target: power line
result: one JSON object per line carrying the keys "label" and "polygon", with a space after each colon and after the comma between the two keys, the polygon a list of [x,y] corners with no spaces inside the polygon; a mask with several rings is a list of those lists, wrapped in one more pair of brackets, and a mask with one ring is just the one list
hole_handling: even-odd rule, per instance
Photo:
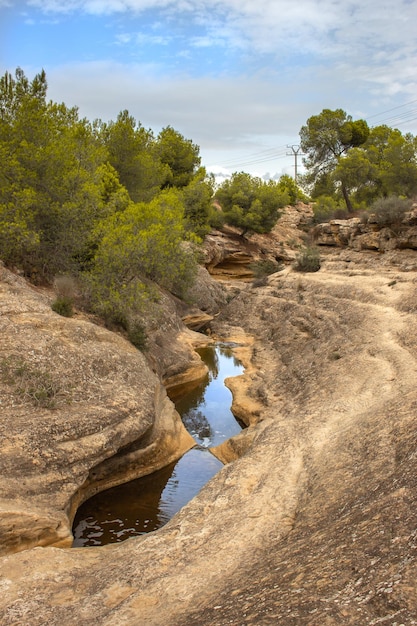
{"label": "power line", "polygon": [[278,147],[273,147],[259,151],[254,153],[250,153],[247,157],[240,160],[234,159],[230,159],[223,161],[223,165],[228,166],[241,165],[245,164],[249,162],[255,162],[262,161],[275,158],[283,155],[283,151],[287,146],[280,146]]}
{"label": "power line", "polygon": [[[238,169],[243,167],[261,164],[270,162],[290,156],[294,156],[295,181],[298,174],[297,169],[298,165],[297,156],[303,156],[299,151],[299,147],[290,145],[282,146],[267,148],[247,155],[246,160],[244,157],[241,161],[234,159],[229,159],[222,162],[222,166],[226,168]],[[402,104],[372,115],[365,118],[367,121],[397,111],[399,112],[377,122],[377,125],[385,124],[399,126],[403,124],[411,122],[417,119],[417,108],[412,108],[407,111],[398,111],[417,102],[417,98],[406,103]],[[292,149],[290,153],[286,152],[288,148]],[[294,151],[297,147],[297,153]]]}
{"label": "power line", "polygon": [[414,100],[413,100],[403,104],[404,105],[399,105],[382,112],[375,114],[366,118],[367,120],[371,119],[375,117],[378,117],[385,114],[403,107],[408,106],[411,104],[415,104],[417,101],[417,99],[416,99]]}
{"label": "power line", "polygon": [[396,125],[401,125],[413,121],[417,118],[417,109],[413,109],[400,115],[392,116],[381,121],[379,124]]}
{"label": "power line", "polygon": [[228,165],[228,167],[241,167],[245,166],[252,165],[274,161],[278,159],[286,157],[286,153],[282,153],[278,154],[278,153],[262,159],[258,159],[238,162],[234,163]]}

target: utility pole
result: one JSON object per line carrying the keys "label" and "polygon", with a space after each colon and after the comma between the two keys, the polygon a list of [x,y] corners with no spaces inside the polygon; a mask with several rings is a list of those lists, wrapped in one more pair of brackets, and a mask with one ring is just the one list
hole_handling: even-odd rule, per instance
{"label": "utility pole", "polygon": [[287,148],[291,148],[291,152],[287,152],[287,156],[290,156],[294,155],[295,162],[294,167],[295,172],[294,179],[297,184],[297,173],[298,175],[297,168],[297,161],[298,155],[302,156],[304,154],[300,152],[301,148],[300,146],[291,145],[287,145]]}

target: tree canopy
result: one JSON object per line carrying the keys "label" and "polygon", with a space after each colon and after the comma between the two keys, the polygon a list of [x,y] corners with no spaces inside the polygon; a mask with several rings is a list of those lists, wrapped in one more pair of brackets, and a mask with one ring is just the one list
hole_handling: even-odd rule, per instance
{"label": "tree canopy", "polygon": [[111,322],[117,321],[128,325],[136,313],[142,313],[147,301],[155,298],[155,291],[152,287],[153,282],[179,296],[183,296],[195,277],[197,265],[194,245],[186,245],[186,231],[181,193],[177,190],[166,190],[157,196],[149,203],[131,203],[124,211],[115,213],[100,223],[99,228],[100,233],[99,242],[89,271],[83,279],[89,291],[93,309]]}
{"label": "tree canopy", "polygon": [[240,172],[232,175],[230,179],[225,180],[216,192],[215,197],[221,205],[227,223],[242,229],[242,236],[248,232],[265,233],[270,232],[279,217],[279,209],[289,203],[289,195],[287,191],[283,191],[279,184],[272,180],[265,181],[258,177],[252,177],[249,173]]}
{"label": "tree canopy", "polygon": [[213,181],[199,165],[198,147],[170,127],[161,131],[157,139],[126,111],[121,111],[115,122],[89,121],[79,117],[78,109],[47,101],[47,84],[45,72],[40,72],[30,81],[19,67],[13,76],[7,72],[0,80],[0,257],[7,265],[22,269],[32,280],[51,282],[57,276],[66,274],[76,278],[84,294],[84,303],[110,320],[126,324],[155,299],[155,284],[183,298],[193,282],[197,266],[196,256],[197,234],[204,236],[208,229],[209,207],[213,193]]}
{"label": "tree canopy", "polygon": [[163,164],[156,154],[154,137],[151,130],[147,130],[125,110],[120,112],[115,122],[111,121],[107,124],[100,123],[99,127],[102,140],[107,149],[109,162],[118,173],[121,184],[125,186],[134,202],[151,200],[158,193],[164,182],[170,174],[168,166]]}
{"label": "tree canopy", "polygon": [[199,154],[199,147],[190,140],[186,139],[177,131],[170,126],[168,126],[159,133],[156,144],[156,152],[162,164],[167,166],[165,180],[162,187],[174,187],[181,188],[185,187],[191,182],[193,177],[201,162]]}
{"label": "tree canopy", "polygon": [[301,147],[306,155],[304,162],[307,169],[306,183],[312,186],[312,198],[319,198],[323,196],[332,197],[336,200],[342,196],[348,210],[369,205],[377,198],[393,195],[402,195],[410,198],[417,193],[417,160],[416,156],[417,144],[416,138],[409,134],[403,135],[399,130],[383,125],[370,128],[364,120],[353,121],[342,109],[334,110],[324,109],[321,114],[310,117],[300,131]]}
{"label": "tree canopy", "polygon": [[[309,172],[310,180],[319,178],[334,170],[343,156],[351,149],[364,144],[369,134],[369,130],[366,121],[362,120],[355,121],[341,109],[334,110],[324,109],[320,114],[310,117],[300,131],[300,147],[306,155],[304,162]],[[348,210],[352,209],[346,184],[342,176],[341,183],[341,188]]]}
{"label": "tree canopy", "polygon": [[46,80],[43,72],[29,82],[20,70],[14,79],[6,73],[0,83],[1,116],[0,121],[0,155],[2,163],[0,185],[0,248],[4,262],[21,264],[29,273],[38,273],[50,278],[58,272],[74,271],[87,256],[91,229],[95,222],[107,214],[112,202],[112,195],[104,180],[110,174],[106,161],[106,151],[95,139],[91,124],[87,120],[79,119],[77,110],[46,101]]}

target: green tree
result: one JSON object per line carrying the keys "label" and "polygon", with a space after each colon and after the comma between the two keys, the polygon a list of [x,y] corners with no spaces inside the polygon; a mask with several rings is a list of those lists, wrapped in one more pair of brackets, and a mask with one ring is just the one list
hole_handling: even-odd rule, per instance
{"label": "green tree", "polygon": [[159,133],[155,146],[156,152],[162,164],[168,166],[165,172],[165,179],[162,188],[172,187],[183,188],[190,184],[201,162],[199,154],[199,147],[190,140],[184,138],[178,131],[174,130],[171,126],[168,126]]}
{"label": "green tree", "polygon": [[[26,77],[21,69],[17,68],[14,77],[8,71],[0,79],[0,246],[0,256],[7,263],[21,265],[25,257],[35,252],[39,248],[40,239],[34,223],[33,208],[36,204],[36,194],[30,185],[22,185],[21,182],[25,174],[24,166],[21,162],[21,153],[28,153],[28,138],[36,136],[41,113],[44,109],[47,86],[45,72],[36,75],[31,83]],[[26,124],[24,133],[20,121],[22,108],[26,111]]]}
{"label": "green tree", "polygon": [[294,205],[298,202],[304,202],[309,201],[307,197],[297,184],[295,180],[290,175],[285,174],[280,177],[278,184],[278,188],[281,192],[289,194],[288,195],[290,205]]}
{"label": "green tree", "polygon": [[132,200],[136,202],[151,200],[159,191],[164,181],[169,175],[169,168],[162,164],[155,149],[155,140],[152,132],[147,130],[130,115],[128,110],[120,112],[115,122],[111,121],[107,124],[99,123],[99,132],[108,151],[109,161],[118,173],[120,181],[127,189]]}
{"label": "green tree", "polygon": [[[43,73],[36,76],[31,83],[21,71],[17,71],[15,80],[6,74],[0,82],[1,93],[0,154],[2,161],[0,195],[0,253],[5,262],[18,264],[30,275],[49,280],[57,273],[78,271],[91,255],[91,233],[95,223],[121,204],[121,196],[116,203],[109,186],[109,177],[114,176],[105,164],[107,155],[104,147],[98,142],[88,121],[79,119],[77,108],[68,109],[65,105],[46,102],[46,79]],[[123,195],[119,184],[118,195]]]}
{"label": "green tree", "polygon": [[207,176],[205,168],[200,168],[187,186],[182,189],[184,205],[184,216],[189,226],[189,229],[197,235],[202,238],[209,232],[210,228],[209,222],[213,196],[214,192],[214,175]]}
{"label": "green tree", "polygon": [[283,192],[278,183],[271,180],[266,182],[257,177],[253,177],[247,173],[241,172],[234,174],[220,186],[215,195],[216,200],[220,203],[227,223],[242,229],[242,236],[249,232],[266,233],[271,231],[279,216],[279,209],[289,203],[289,197],[287,192]]}
{"label": "green tree", "polygon": [[372,128],[366,143],[359,147],[351,150],[344,158],[340,159],[333,173],[333,180],[344,183],[357,206],[363,204],[367,205],[380,197],[399,196],[413,197],[417,192],[417,162],[416,158],[417,140],[410,134],[402,135],[398,129],[392,129],[387,126],[383,125]]}
{"label": "green tree", "polygon": [[[343,155],[347,153],[349,149],[362,145],[366,140],[369,134],[367,123],[363,120],[354,121],[341,109],[334,110],[324,109],[320,114],[310,117],[300,131],[300,147],[306,155],[304,162],[309,172],[309,176],[313,181],[333,171]],[[348,191],[343,181],[341,181],[341,190],[349,212],[353,210]]]}
{"label": "green tree", "polygon": [[187,235],[181,193],[177,190],[166,190],[157,196],[149,203],[131,203],[125,211],[111,215],[99,225],[99,243],[90,272],[85,275],[86,290],[92,309],[109,321],[116,322],[128,327],[136,316],[144,313],[155,295],[155,289],[151,284],[156,283],[178,296],[183,297],[195,279],[197,266],[195,245],[186,241]]}
{"label": "green tree", "polygon": [[361,148],[352,148],[347,155],[339,160],[333,173],[333,180],[340,183],[350,197],[359,189],[369,184],[372,179],[374,169],[368,158],[365,150]]}
{"label": "green tree", "polygon": [[372,166],[372,193],[371,198],[393,195],[403,195],[410,197],[417,193],[417,139],[410,134],[403,135],[398,129],[392,129],[385,125],[381,125],[373,128],[364,147],[368,159]]}

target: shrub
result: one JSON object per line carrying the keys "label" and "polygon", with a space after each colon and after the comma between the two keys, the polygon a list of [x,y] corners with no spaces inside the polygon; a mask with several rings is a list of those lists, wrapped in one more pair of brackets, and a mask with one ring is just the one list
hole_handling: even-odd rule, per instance
{"label": "shrub", "polygon": [[74,312],[73,309],[73,303],[72,299],[66,296],[58,296],[52,304],[51,306],[52,310],[62,316],[67,317],[72,317]]}
{"label": "shrub", "polygon": [[143,324],[139,320],[135,320],[129,323],[127,334],[128,332],[128,338],[131,343],[142,352],[147,349],[147,338],[145,328]]}
{"label": "shrub", "polygon": [[330,196],[322,195],[315,200],[313,207],[313,223],[317,224],[330,221],[332,219],[343,219],[347,214],[346,209],[341,202]]}
{"label": "shrub", "polygon": [[283,269],[283,264],[277,261],[270,259],[264,259],[252,263],[248,266],[254,274],[254,278],[262,278],[277,272]]}
{"label": "shrub", "polygon": [[315,272],[319,270],[321,266],[320,254],[318,248],[313,246],[308,246],[302,249],[301,249],[297,256],[293,265],[293,269],[300,272]]}
{"label": "shrub", "polygon": [[74,301],[77,290],[75,279],[73,277],[66,275],[62,275],[60,276],[56,276],[53,283],[57,296],[51,307],[53,311],[65,317],[72,317],[74,312],[73,309]]}
{"label": "shrub", "polygon": [[271,259],[265,259],[250,263],[249,268],[254,272],[254,278],[252,284],[253,287],[259,287],[267,285],[268,281],[268,276],[283,269],[283,264],[278,262]]}
{"label": "shrub", "polygon": [[403,220],[406,212],[411,209],[411,200],[401,198],[396,196],[387,196],[389,197],[377,199],[372,205],[370,211],[375,215],[376,223],[381,227],[399,227]]}
{"label": "shrub", "polygon": [[208,221],[209,225],[212,229],[216,229],[221,230],[225,223],[225,217],[222,211],[216,207],[212,206],[209,210]]}

